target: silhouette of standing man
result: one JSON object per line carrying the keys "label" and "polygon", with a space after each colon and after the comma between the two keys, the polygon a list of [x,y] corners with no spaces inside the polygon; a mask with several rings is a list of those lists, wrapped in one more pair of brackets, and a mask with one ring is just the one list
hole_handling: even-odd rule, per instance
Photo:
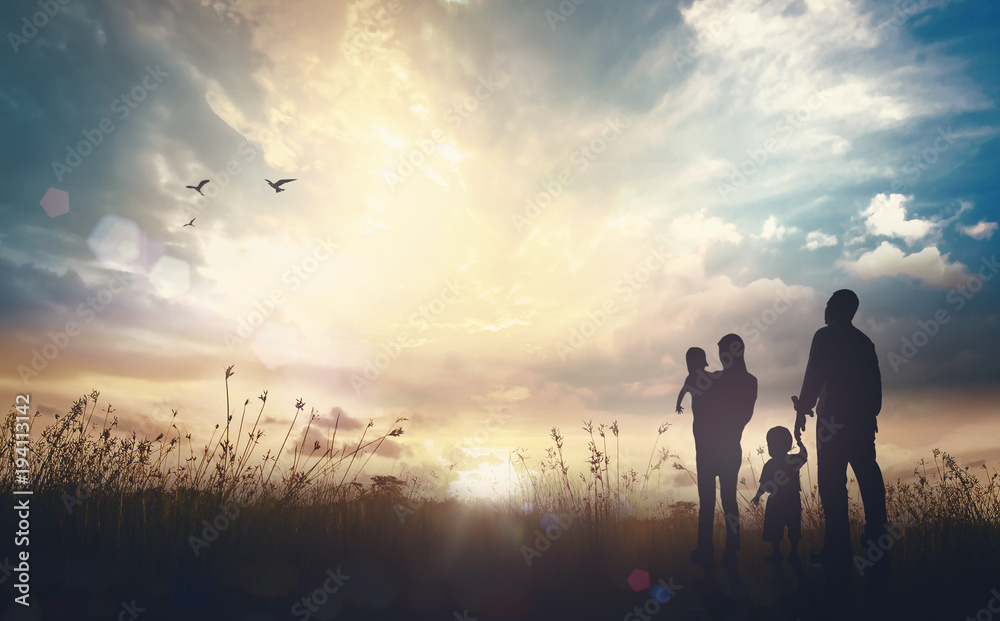
{"label": "silhouette of standing man", "polygon": [[[835,292],[828,301],[825,311],[826,326],[818,330],[813,338],[800,395],[792,398],[796,410],[795,437],[805,430],[807,416],[817,404],[817,473],[819,493],[824,512],[825,534],[823,550],[813,552],[813,560],[830,569],[830,592],[841,596],[846,590],[846,578],[852,555],[848,517],[847,466],[851,465],[860,489],[865,515],[865,539],[876,541],[887,523],[884,480],[877,462],[874,442],[882,397],[881,378],[876,351],[870,339],[851,323],[860,303],[854,291],[843,289]],[[883,558],[876,576],[885,576],[887,560]]]}
{"label": "silhouette of standing man", "polygon": [[745,345],[737,334],[728,334],[719,341],[719,354],[723,369],[705,390],[701,398],[702,411],[695,416],[693,423],[696,451],[697,484],[699,496],[699,512],[697,545],[691,556],[692,563],[703,566],[711,565],[714,558],[713,533],[716,498],[716,479],[718,477],[727,532],[723,562],[735,564],[740,546],[740,528],[737,498],[737,480],[742,459],[741,438],[745,426],[752,416],[757,394],[757,379],[748,372],[744,359]]}

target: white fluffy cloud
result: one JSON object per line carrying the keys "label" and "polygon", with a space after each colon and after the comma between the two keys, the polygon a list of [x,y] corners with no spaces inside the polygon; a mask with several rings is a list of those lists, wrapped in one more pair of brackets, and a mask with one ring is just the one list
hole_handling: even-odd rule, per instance
{"label": "white fluffy cloud", "polygon": [[906,276],[920,280],[925,286],[944,289],[952,287],[960,283],[966,274],[965,266],[959,262],[949,262],[947,253],[942,255],[936,246],[929,246],[917,253],[907,254],[888,241],[883,241],[879,247],[863,254],[855,261],[841,262],[846,271],[863,280],[872,280],[882,277]]}
{"label": "white fluffy cloud", "polygon": [[783,225],[778,225],[776,217],[772,215],[763,223],[762,231],[759,237],[762,239],[769,240],[773,239],[777,241],[781,239],[787,234],[797,232],[797,227],[787,227]]}
{"label": "white fluffy cloud", "polygon": [[718,217],[706,217],[704,208],[695,213],[681,215],[672,222],[670,227],[671,235],[674,239],[692,241],[700,245],[704,245],[716,241],[722,241],[736,244],[742,240],[742,235],[738,233],[736,227],[733,223],[727,222]]}
{"label": "white fluffy cloud", "polygon": [[802,248],[814,251],[823,247],[833,246],[837,244],[837,237],[834,235],[829,235],[825,234],[820,231],[813,231],[807,234],[806,244]]}
{"label": "white fluffy cloud", "polygon": [[963,234],[978,240],[987,239],[991,239],[998,226],[997,222],[981,221],[975,225],[969,226],[958,225],[959,232]]}
{"label": "white fluffy cloud", "polygon": [[908,243],[912,243],[927,236],[937,225],[933,222],[916,218],[906,219],[907,212],[905,204],[914,198],[898,194],[887,195],[880,193],[872,199],[868,208],[862,212],[869,233],[882,236],[901,238]]}

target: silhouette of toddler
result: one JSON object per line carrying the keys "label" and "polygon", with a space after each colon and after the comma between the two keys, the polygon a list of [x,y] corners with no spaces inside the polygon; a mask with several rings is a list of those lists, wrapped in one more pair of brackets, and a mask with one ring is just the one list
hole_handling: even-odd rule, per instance
{"label": "silhouette of toddler", "polygon": [[751,501],[756,506],[764,493],[770,494],[766,505],[762,539],[772,543],[774,553],[765,559],[779,563],[782,559],[780,548],[786,526],[791,546],[789,557],[789,562],[796,566],[799,562],[797,549],[801,534],[801,507],[799,471],[806,462],[808,457],[806,449],[800,438],[796,438],[800,450],[796,454],[789,453],[792,445],[792,434],[784,427],[778,426],[769,430],[766,437],[770,459],[765,463],[761,472],[759,489]]}
{"label": "silhouette of toddler", "polygon": [[[682,401],[685,395],[689,393],[692,395],[692,412],[694,413],[696,400],[710,384],[717,374],[709,373],[704,370],[708,367],[706,352],[702,349],[697,347],[690,347],[686,353],[686,361],[688,373],[683,386],[677,397],[676,408],[676,413],[683,413]],[[701,389],[697,386],[701,383]]]}

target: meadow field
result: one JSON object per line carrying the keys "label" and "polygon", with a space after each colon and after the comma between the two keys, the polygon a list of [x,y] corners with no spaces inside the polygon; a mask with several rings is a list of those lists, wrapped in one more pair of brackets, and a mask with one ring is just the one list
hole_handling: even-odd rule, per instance
{"label": "meadow field", "polygon": [[[849,600],[834,607],[825,594],[823,569],[808,566],[806,552],[821,545],[823,523],[812,466],[803,475],[802,568],[764,562],[771,547],[759,539],[764,507],[750,505],[756,482],[748,476],[740,485],[743,545],[738,566],[700,569],[688,561],[696,533],[696,504],[656,499],[646,491],[658,468],[692,471],[655,443],[645,472],[618,472],[612,439],[625,432],[616,425],[582,423],[592,434],[589,459],[582,464],[566,463],[559,429],[549,430],[552,446],[540,460],[519,452],[510,464],[519,476],[518,493],[496,502],[459,502],[442,494],[452,473],[447,467],[429,481],[406,473],[372,474],[365,468],[384,440],[404,434],[404,418],[381,430],[370,423],[357,438],[331,438],[336,450],[287,443],[313,421],[300,402],[287,414],[293,419],[278,454],[258,451],[266,393],[233,409],[207,442],[181,435],[174,420],[153,440],[119,427],[113,410],[95,391],[71,404],[66,414],[50,418],[33,412],[28,482],[17,479],[16,409],[9,410],[0,441],[0,530],[0,580],[3,584],[2,619],[228,619],[254,621],[293,619],[626,619],[991,619],[1000,588],[1000,483],[996,469],[970,470],[940,450],[915,466],[913,482],[886,482],[892,537],[883,550],[862,550],[858,536],[862,513],[852,487],[852,517],[857,567]],[[12,540],[18,525],[15,490],[30,489],[30,571],[20,572]],[[866,561],[891,564],[890,588],[886,597],[871,598],[865,577]],[[17,605],[15,586],[24,572],[29,576],[31,607]],[[764,456],[753,451],[746,458],[756,479]],[[722,550],[721,514],[716,527],[716,548]]]}

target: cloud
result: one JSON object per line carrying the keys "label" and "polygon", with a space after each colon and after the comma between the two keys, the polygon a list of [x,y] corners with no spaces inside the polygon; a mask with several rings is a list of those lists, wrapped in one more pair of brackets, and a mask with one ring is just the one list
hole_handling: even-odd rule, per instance
{"label": "cloud", "polygon": [[963,234],[978,240],[987,239],[991,239],[995,230],[999,227],[997,222],[980,221],[978,224],[971,226],[958,225],[959,232]]}
{"label": "cloud", "polygon": [[777,241],[783,238],[787,233],[793,233],[799,230],[795,227],[787,227],[782,225],[778,225],[776,217],[772,215],[764,222],[759,238],[767,240],[773,239]]}
{"label": "cloud", "polygon": [[357,419],[352,417],[344,410],[338,406],[334,406],[331,410],[328,415],[319,417],[312,424],[313,428],[336,429],[340,431],[349,431],[364,428],[366,424]]}
{"label": "cloud", "polygon": [[711,242],[720,241],[738,243],[742,240],[742,236],[737,232],[736,227],[733,223],[727,222],[718,217],[705,217],[705,210],[703,209],[695,213],[679,216],[671,223],[671,234],[675,239],[693,241],[703,246]]}
{"label": "cloud", "polygon": [[455,446],[442,450],[442,458],[449,463],[454,464],[459,471],[463,471],[474,470],[483,464],[494,465],[499,465],[504,463],[490,451],[479,448],[464,448]]}
{"label": "cloud", "polygon": [[868,232],[874,235],[901,238],[908,243],[912,243],[927,236],[937,226],[934,222],[917,218],[906,220],[907,211],[904,204],[912,200],[912,196],[907,197],[900,194],[894,194],[888,195],[880,193],[872,199],[868,208],[860,214],[865,218]]}
{"label": "cloud", "polygon": [[531,396],[530,390],[524,386],[516,386],[506,389],[499,387],[485,395],[486,399],[490,400],[507,401],[517,401],[525,399]]}
{"label": "cloud", "polygon": [[863,254],[854,262],[842,262],[843,267],[851,274],[864,280],[872,280],[883,277],[907,276],[920,280],[924,285],[934,288],[947,289],[960,283],[966,274],[965,266],[958,262],[949,262],[947,253],[942,255],[936,246],[929,246],[917,253],[907,254],[889,242],[885,241],[877,248]]}
{"label": "cloud", "polygon": [[813,231],[807,234],[806,244],[802,248],[814,251],[823,247],[835,246],[837,243],[837,237],[834,235],[829,235],[825,234],[820,231]]}

